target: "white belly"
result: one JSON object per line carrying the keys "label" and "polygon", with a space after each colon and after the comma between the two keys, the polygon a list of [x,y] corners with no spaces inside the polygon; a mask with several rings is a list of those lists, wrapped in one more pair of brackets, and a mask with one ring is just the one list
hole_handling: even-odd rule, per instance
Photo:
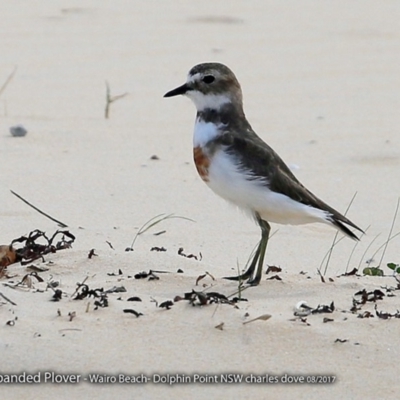
{"label": "white belly", "polygon": [[231,156],[219,149],[213,156],[210,164],[207,184],[218,195],[248,212],[252,213],[257,212],[262,218],[269,222],[295,225],[316,222],[320,222],[331,223],[326,220],[327,213],[318,209],[297,202],[285,195],[271,191],[266,183],[259,180],[249,180],[247,175],[242,171],[237,168]]}

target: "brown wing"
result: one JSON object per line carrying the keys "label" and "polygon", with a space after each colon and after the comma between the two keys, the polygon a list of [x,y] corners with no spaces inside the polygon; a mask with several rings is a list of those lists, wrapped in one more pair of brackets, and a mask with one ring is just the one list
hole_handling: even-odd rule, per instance
{"label": "brown wing", "polygon": [[226,133],[217,139],[219,143],[226,146],[226,151],[236,158],[240,167],[250,175],[250,179],[258,179],[265,177],[265,183],[271,190],[285,195],[296,201],[309,206],[328,212],[331,220],[336,226],[349,236],[357,240],[357,238],[344,224],[346,224],[362,232],[362,230],[347,218],[318,198],[301,184],[284,162],[274,150],[264,142],[249,127],[246,136],[240,135],[237,133]]}

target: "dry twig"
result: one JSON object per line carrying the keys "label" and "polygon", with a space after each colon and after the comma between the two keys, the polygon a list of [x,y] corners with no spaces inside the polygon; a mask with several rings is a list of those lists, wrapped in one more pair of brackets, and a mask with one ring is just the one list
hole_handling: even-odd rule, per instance
{"label": "dry twig", "polygon": [[128,93],[127,92],[120,95],[112,96],[111,96],[109,84],[106,80],[106,101],[105,114],[105,118],[108,119],[109,117],[109,113],[111,104],[117,100],[122,98],[128,95]]}
{"label": "dry twig", "polygon": [[14,69],[3,84],[1,88],[0,89],[0,97],[14,76],[17,70],[17,67],[14,68]]}
{"label": "dry twig", "polygon": [[45,216],[55,222],[61,227],[63,228],[67,228],[68,226],[62,222],[52,217],[48,214],[42,211],[35,206],[30,203],[21,196],[12,190],[10,190],[13,195],[14,195],[31,207],[41,214]]}

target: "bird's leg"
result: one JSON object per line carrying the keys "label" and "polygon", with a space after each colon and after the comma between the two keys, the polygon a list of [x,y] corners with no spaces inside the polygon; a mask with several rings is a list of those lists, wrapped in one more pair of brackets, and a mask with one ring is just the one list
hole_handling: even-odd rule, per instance
{"label": "bird's leg", "polygon": [[261,240],[258,246],[255,253],[251,263],[249,267],[243,274],[236,276],[229,277],[225,277],[224,279],[240,281],[243,281],[248,279],[251,278],[254,273],[260,253],[261,244]]}
{"label": "bird's leg", "polygon": [[[235,280],[240,281],[248,279],[247,283],[253,286],[255,286],[259,284],[261,280],[263,264],[268,241],[271,228],[267,221],[263,220],[257,212],[256,217],[257,221],[261,229],[261,239],[259,243],[253,258],[249,267],[243,274],[236,276],[230,277],[226,277],[223,279]],[[255,270],[257,272],[253,278]]]}
{"label": "bird's leg", "polygon": [[[261,240],[258,249],[258,265],[256,275],[252,278],[247,281],[248,284],[255,286],[259,284],[261,280],[264,258],[268,242],[271,227],[267,221],[263,220],[258,216],[257,219],[259,224],[261,228],[262,234]],[[253,267],[252,276],[254,271]]]}

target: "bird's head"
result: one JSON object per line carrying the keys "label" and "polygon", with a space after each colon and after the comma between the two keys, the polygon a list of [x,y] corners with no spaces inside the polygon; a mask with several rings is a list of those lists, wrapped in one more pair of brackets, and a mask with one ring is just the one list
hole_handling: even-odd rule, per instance
{"label": "bird's head", "polygon": [[224,105],[229,104],[242,108],[242,93],[240,85],[234,74],[229,68],[222,64],[218,63],[205,63],[194,66],[189,72],[186,83],[166,93],[163,97],[170,97],[180,95],[185,95],[191,99],[194,103],[199,113],[207,109],[213,109],[217,110],[221,109]]}

